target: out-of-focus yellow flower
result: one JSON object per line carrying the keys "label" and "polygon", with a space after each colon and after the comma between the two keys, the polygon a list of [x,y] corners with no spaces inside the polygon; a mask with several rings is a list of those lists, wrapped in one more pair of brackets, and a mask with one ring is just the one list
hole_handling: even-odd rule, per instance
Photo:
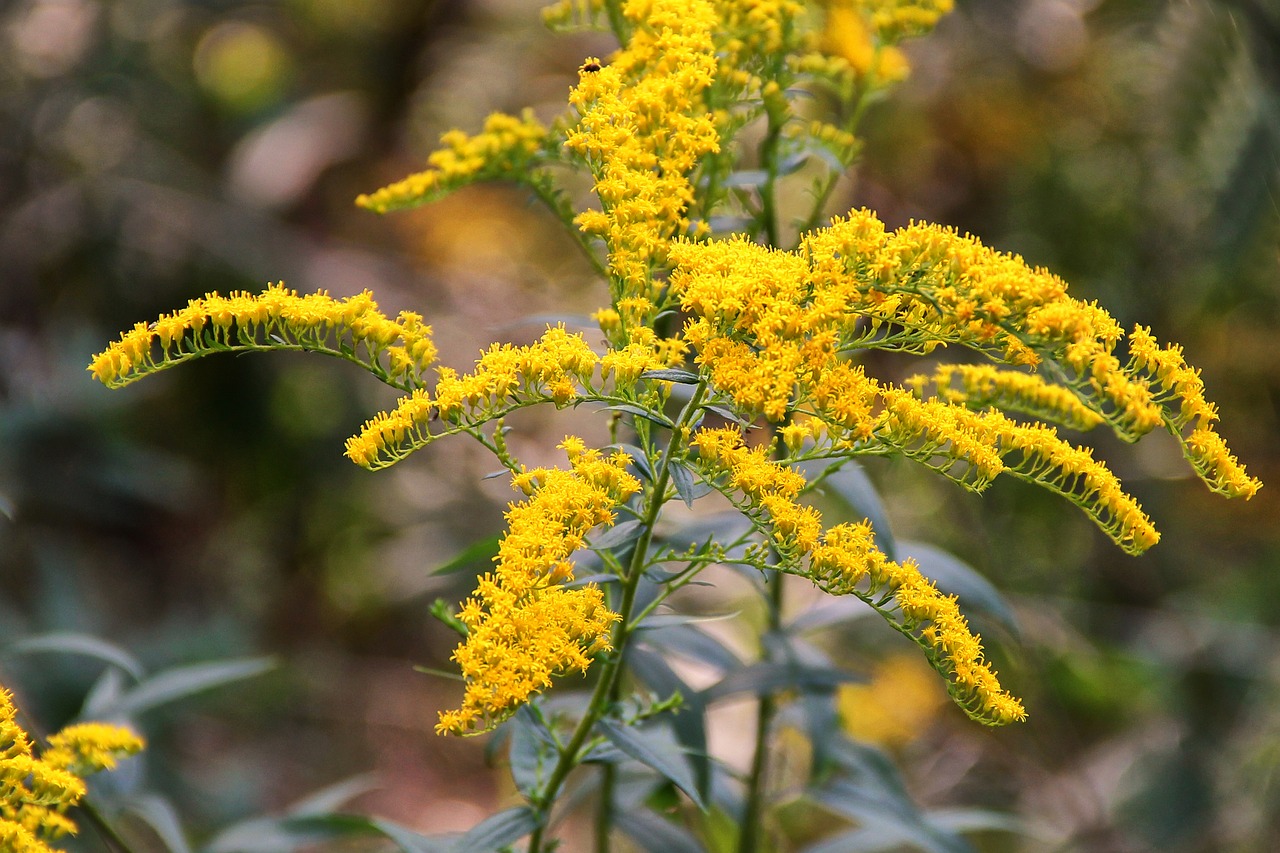
{"label": "out-of-focus yellow flower", "polygon": [[904,745],[917,738],[937,716],[946,698],[933,672],[915,655],[894,654],[875,663],[867,683],[842,685],[837,692],[837,707],[846,730],[856,738],[892,748]]}

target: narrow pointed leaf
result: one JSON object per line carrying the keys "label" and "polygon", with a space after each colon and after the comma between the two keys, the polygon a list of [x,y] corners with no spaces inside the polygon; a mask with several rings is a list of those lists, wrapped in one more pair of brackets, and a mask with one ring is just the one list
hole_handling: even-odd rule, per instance
{"label": "narrow pointed leaf", "polygon": [[645,528],[641,521],[627,521],[618,524],[589,539],[590,547],[595,550],[613,550],[634,541],[642,536]]}
{"label": "narrow pointed leaf", "polygon": [[662,818],[651,811],[643,809],[639,810],[620,810],[615,817],[615,822],[618,828],[635,842],[638,847],[648,853],[705,853],[705,849],[694,836],[682,827]]}
{"label": "narrow pointed leaf", "polygon": [[537,820],[532,810],[527,807],[514,807],[491,816],[474,827],[455,843],[450,853],[491,853],[500,848],[513,843],[532,832],[537,826]]}
{"label": "narrow pointed leaf", "polygon": [[865,681],[862,676],[833,667],[809,666],[783,662],[759,662],[731,672],[720,681],[702,691],[702,696],[706,702],[715,702],[728,696],[744,693],[762,696],[794,688],[803,692],[826,691],[844,683]]}
{"label": "narrow pointed leaf", "polygon": [[148,825],[170,853],[191,853],[191,848],[187,840],[176,811],[171,803],[165,798],[155,795],[144,795],[133,799],[126,808]]}
{"label": "narrow pointed leaf", "polygon": [[373,774],[361,774],[340,781],[313,792],[288,807],[285,813],[294,817],[312,816],[330,813],[355,798],[378,788],[377,777]]}
{"label": "narrow pointed leaf", "polygon": [[55,632],[28,637],[20,640],[4,649],[5,656],[41,653],[61,653],[92,657],[118,667],[138,681],[145,676],[145,670],[137,659],[120,647],[90,635],[67,632]]}
{"label": "narrow pointed leaf", "polygon": [[500,534],[495,534],[471,544],[447,561],[428,573],[434,575],[441,575],[452,574],[479,565],[489,565],[498,552],[500,540]]}
{"label": "narrow pointed leaf", "polygon": [[252,658],[193,665],[174,668],[155,674],[118,696],[115,701],[103,708],[95,709],[97,715],[108,718],[128,717],[197,693],[262,674],[277,666],[273,658]]}
{"label": "narrow pointed leaf", "polygon": [[705,803],[699,791],[687,759],[676,743],[661,736],[658,729],[640,729],[619,725],[607,720],[601,720],[596,725],[597,729],[621,751],[654,770],[677,786],[701,809],[705,811]]}
{"label": "narrow pointed leaf", "polygon": [[711,492],[710,487],[696,479],[692,471],[681,462],[673,462],[670,466],[672,481],[678,494],[686,505],[691,508],[695,500]]}
{"label": "narrow pointed leaf", "polygon": [[641,379],[654,379],[690,385],[696,385],[700,380],[697,374],[692,373],[688,371],[677,369],[659,369],[647,371],[641,374]]}
{"label": "narrow pointed leaf", "polygon": [[671,429],[674,425],[670,419],[660,413],[654,412],[637,405],[626,403],[621,403],[605,407],[605,410],[622,412],[646,419],[660,425]]}

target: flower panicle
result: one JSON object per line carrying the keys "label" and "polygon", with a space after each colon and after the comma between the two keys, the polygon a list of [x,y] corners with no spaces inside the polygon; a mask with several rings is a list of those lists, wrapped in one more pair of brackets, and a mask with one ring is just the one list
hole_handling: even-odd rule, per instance
{"label": "flower panicle", "polygon": [[216,352],[300,349],[336,356],[358,363],[389,384],[406,390],[418,385],[438,354],[430,328],[416,312],[403,311],[393,320],[382,314],[369,291],[337,300],[324,291],[303,295],[276,283],[260,294],[236,292],[223,296],[214,292],[189,302],[185,308],[160,317],[152,323],[138,323],[92,360],[88,369],[103,384],[115,389],[174,365]]}
{"label": "flower panicle", "polygon": [[84,778],[99,771],[114,769],[121,758],[139,752],[144,746],[143,740],[133,732],[118,726],[92,722],[70,725],[51,737],[37,758],[30,738],[17,721],[17,711],[11,694],[0,685],[0,849],[14,853],[55,853],[49,842],[76,831],[76,824],[65,814],[68,809],[78,804],[86,793]]}
{"label": "flower panicle", "polygon": [[414,207],[436,200],[461,187],[483,180],[502,179],[518,181],[529,181],[539,156],[550,141],[548,131],[527,109],[520,117],[495,112],[486,119],[482,131],[472,136],[456,129],[447,131],[440,138],[441,147],[428,156],[428,168],[368,194],[357,196],[356,205],[375,212],[384,213]]}
{"label": "flower panicle", "polygon": [[591,529],[614,524],[616,508],[641,489],[640,482],[626,470],[630,457],[620,451],[607,455],[571,435],[560,445],[570,460],[570,469],[539,468],[525,471],[513,478],[513,486],[528,496],[526,502],[510,504],[507,514],[508,529],[500,543],[494,571],[482,577],[475,592],[458,614],[469,633],[453,654],[467,684],[461,708],[440,713],[437,732],[459,734],[477,733],[491,729],[536,693],[550,686],[553,676],[586,671],[594,654],[611,649],[610,628],[620,617],[606,606],[602,591],[593,584],[572,588],[564,586],[573,579],[572,553],[583,546]]}
{"label": "flower panicle", "polygon": [[869,604],[896,629],[913,639],[926,653],[926,657],[946,681],[950,695],[970,717],[993,726],[1026,719],[1021,703],[1002,689],[993,669],[984,660],[980,638],[971,632],[953,597],[941,594],[912,561],[894,562],[876,547],[870,521],[838,525],[824,531],[820,512],[797,501],[808,482],[798,470],[769,458],[768,447],[746,447],[740,429],[729,427],[696,431],[691,442],[699,453],[697,463],[704,477],[744,511],[769,537],[781,561],[777,568],[807,577],[821,588],[836,595],[852,594]]}
{"label": "flower panicle", "polygon": [[[797,253],[779,252],[737,237],[715,243],[675,242],[670,288],[689,317],[683,333],[704,376],[745,414],[778,422],[803,413],[820,427],[810,433],[843,453],[900,453],[978,491],[1004,471],[1057,491],[1079,505],[1125,550],[1137,553],[1158,541],[1149,520],[1105,466],[1063,441],[1045,424],[1018,426],[1001,409],[1080,429],[1104,422],[1130,441],[1161,425],[1177,434],[1194,469],[1214,491],[1248,497],[1259,488],[1212,429],[1217,410],[1204,400],[1199,374],[1184,363],[1179,347],[1160,347],[1141,326],[1130,337],[1127,364],[1114,353],[1126,336],[1114,319],[1095,304],[1072,299],[1063,280],[947,228],[917,223],[890,233],[871,211],[857,210],[804,237]],[[845,355],[867,347],[921,351],[958,343],[1027,372],[977,365],[944,365],[907,383],[915,394],[867,378]],[[1043,362],[1063,383],[1047,382],[1035,368]]]}
{"label": "flower panicle", "polygon": [[[473,371],[462,375],[447,367],[438,368],[434,394],[415,388],[388,412],[379,413],[365,423],[360,432],[346,441],[346,456],[360,466],[371,469],[387,467],[442,436],[481,425],[521,407],[549,401],[560,407],[570,405],[589,389],[599,358],[581,335],[567,332],[562,325],[548,328],[537,342],[523,347],[496,343],[482,353]],[[433,431],[432,424],[438,421],[442,425]]]}

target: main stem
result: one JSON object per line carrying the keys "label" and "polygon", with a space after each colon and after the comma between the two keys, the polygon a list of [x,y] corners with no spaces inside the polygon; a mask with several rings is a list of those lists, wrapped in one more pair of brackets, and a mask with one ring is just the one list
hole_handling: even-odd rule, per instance
{"label": "main stem", "polygon": [[[778,701],[774,694],[768,693],[761,697],[758,708],[753,760],[747,783],[747,793],[741,832],[739,836],[738,853],[755,853],[759,852],[764,832],[763,822],[765,786],[768,770],[769,734],[778,709]],[[784,574],[775,571],[768,581],[770,595],[768,601],[768,629],[771,633],[781,628]]]}
{"label": "main stem", "polygon": [[[706,387],[700,384],[681,412],[672,431],[672,437],[656,471],[652,489],[649,493],[642,524],[642,533],[637,542],[623,582],[622,597],[618,611],[622,618],[615,624],[613,651],[606,657],[586,712],[568,741],[559,752],[559,759],[540,796],[533,799],[531,803],[537,813],[538,825],[531,835],[527,853],[543,853],[543,838],[550,819],[550,811],[569,773],[577,766],[579,753],[598,721],[608,712],[616,695],[627,640],[631,632],[630,617],[640,580],[644,572],[655,526],[670,483],[670,466],[684,439],[684,429],[691,421],[705,397]],[[597,844],[602,834],[606,845],[611,825],[601,825],[601,820],[596,826]]]}

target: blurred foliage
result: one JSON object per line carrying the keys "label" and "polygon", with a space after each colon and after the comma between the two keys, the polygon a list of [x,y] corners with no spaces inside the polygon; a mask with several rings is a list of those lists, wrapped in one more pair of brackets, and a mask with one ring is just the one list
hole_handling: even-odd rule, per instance
{"label": "blurred foliage", "polygon": [[[432,737],[434,710],[451,702],[450,684],[411,672],[411,663],[441,667],[453,640],[427,616],[430,598],[459,598],[472,584],[467,572],[432,578],[429,570],[499,527],[505,494],[470,450],[426,455],[374,479],[340,458],[341,440],[385,400],[365,377],[304,358],[210,360],[111,397],[82,372],[90,354],[119,330],[209,290],[256,289],[269,279],[345,295],[369,287],[391,311],[414,307],[433,321],[449,364],[469,359],[499,326],[594,308],[588,272],[529,200],[502,187],[478,188],[396,220],[379,221],[351,207],[353,197],[415,168],[447,127],[477,128],[489,110],[561,104],[581,57],[610,49],[587,36],[553,38],[536,26],[537,3],[509,0],[292,0],[276,3],[145,0],[16,0],[0,8],[0,608],[0,643],[53,629],[93,633],[131,650],[151,670],[209,658],[269,653],[284,659],[280,671],[152,719],[150,769],[199,838],[232,820],[286,805],[322,784],[373,769],[382,783],[360,807],[426,831],[466,828],[504,803],[476,743]],[[977,732],[945,708],[912,740],[892,744],[920,801],[1017,807],[1034,831],[1023,839],[992,833],[989,849],[1240,851],[1280,848],[1279,515],[1273,490],[1280,476],[1280,5],[1273,0],[971,0],[910,51],[914,76],[870,119],[865,169],[847,183],[845,205],[868,203],[892,226],[916,217],[954,224],[1063,274],[1077,294],[1100,299],[1125,323],[1149,322],[1160,339],[1182,341],[1221,408],[1227,440],[1269,487],[1248,504],[1222,504],[1189,479],[1170,479],[1178,453],[1153,441],[1134,456],[1098,447],[1163,529],[1164,541],[1140,560],[1124,556],[1046,494],[999,482],[982,499],[937,486],[905,465],[869,466],[899,537],[944,544],[1014,597],[1021,638],[981,625],[1033,715],[1021,731]],[[74,716],[99,670],[74,657],[5,659],[2,675],[47,730]],[[550,447],[559,422],[526,420],[513,440]]]}

